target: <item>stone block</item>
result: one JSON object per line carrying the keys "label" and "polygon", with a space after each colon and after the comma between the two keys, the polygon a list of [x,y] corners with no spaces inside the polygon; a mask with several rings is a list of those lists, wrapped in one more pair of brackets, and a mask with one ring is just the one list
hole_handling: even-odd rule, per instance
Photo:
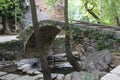
{"label": "stone block", "polygon": [[20,77],[20,75],[14,74],[10,74],[0,77],[0,80],[14,80],[19,77]]}
{"label": "stone block", "polygon": [[119,76],[115,74],[108,73],[108,74],[101,78],[100,80],[120,80],[120,76]]}

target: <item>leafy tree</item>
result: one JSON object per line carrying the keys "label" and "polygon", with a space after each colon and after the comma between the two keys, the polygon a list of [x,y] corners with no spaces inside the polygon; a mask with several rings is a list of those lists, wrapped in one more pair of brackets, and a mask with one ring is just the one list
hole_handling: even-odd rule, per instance
{"label": "leafy tree", "polygon": [[120,24],[119,17],[120,19],[120,9],[119,11],[120,6],[119,3],[120,5],[120,0],[81,0],[82,2],[82,4],[87,11],[89,13],[88,15],[85,15],[92,19],[90,15],[89,14],[91,14],[93,18],[94,17],[96,20],[96,21],[102,23],[110,25],[115,25],[119,26]]}
{"label": "leafy tree", "polygon": [[19,21],[22,21],[23,11],[22,9],[24,8],[24,3],[23,5],[24,0],[0,0],[0,16],[2,16],[4,28],[5,31],[5,27],[9,25],[8,22],[13,23],[15,22],[15,19]]}

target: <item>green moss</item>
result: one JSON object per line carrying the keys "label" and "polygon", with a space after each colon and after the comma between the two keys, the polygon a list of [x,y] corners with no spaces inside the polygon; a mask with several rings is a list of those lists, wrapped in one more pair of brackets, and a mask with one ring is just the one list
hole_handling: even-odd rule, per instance
{"label": "green moss", "polygon": [[103,41],[99,41],[98,43],[97,41],[96,49],[98,50],[102,50],[106,48],[106,46],[104,42]]}
{"label": "green moss", "polygon": [[120,42],[120,38],[116,38],[116,40],[119,44]]}
{"label": "green moss", "polygon": [[11,40],[13,41],[9,41],[1,43],[0,44],[0,50],[10,50],[14,51],[17,50],[21,50],[22,48],[22,42],[18,40]]}

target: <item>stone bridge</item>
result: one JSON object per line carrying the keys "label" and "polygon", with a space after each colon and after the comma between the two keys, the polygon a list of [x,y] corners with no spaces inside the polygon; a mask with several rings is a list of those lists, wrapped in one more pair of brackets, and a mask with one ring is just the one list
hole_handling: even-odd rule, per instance
{"label": "stone bridge", "polygon": [[[43,46],[47,48],[45,49],[48,50],[52,42],[55,38],[56,35],[62,30],[64,30],[64,22],[60,22],[48,20],[43,21],[39,22],[39,26],[42,31],[44,42],[45,45]],[[70,27],[75,27],[76,29],[76,27],[81,29],[84,30],[96,30],[100,32],[101,33],[107,33],[105,32],[110,33],[115,33],[111,35],[113,35],[113,36],[119,39],[120,37],[120,28],[118,27],[107,26],[95,24],[91,24],[87,23],[88,24],[81,22],[80,23],[76,23],[70,24]],[[18,36],[19,39],[23,41],[25,53],[32,53],[36,50],[34,49],[35,47],[35,42],[34,31],[33,26],[28,26],[30,27],[26,27]],[[31,56],[33,56],[32,54]]]}
{"label": "stone bridge", "polygon": [[[44,46],[46,50],[49,50],[50,46],[51,46],[52,42],[55,38],[56,36],[62,29],[61,27],[65,26],[63,25],[65,24],[61,22],[51,21],[43,21],[39,22],[40,31],[41,30],[43,35],[42,36],[43,40],[44,38],[44,42],[43,45],[44,43],[43,48]],[[35,53],[36,49],[35,51],[35,38],[33,26],[28,26],[30,27],[26,27],[26,29],[25,29],[19,34],[18,38],[21,40],[22,40],[24,47],[24,48],[26,55],[25,56],[31,57],[35,56],[34,57],[38,55],[36,54]],[[27,55],[30,54],[30,56]]]}
{"label": "stone bridge", "polygon": [[[98,24],[92,24],[81,22],[72,24],[69,25],[71,30],[70,31],[70,36],[72,36],[73,40],[78,43],[82,44],[86,51],[88,51],[94,48],[98,50],[100,50],[108,48],[112,49],[112,51],[119,51],[120,49],[120,28],[118,27],[106,26]],[[30,53],[34,54],[30,56],[35,56],[37,55],[32,53],[35,53],[35,42],[34,31],[33,26],[28,26],[30,27],[26,27],[17,37],[17,41],[8,41],[6,42],[6,41],[8,38],[8,35],[6,39],[6,37],[4,37],[6,40],[4,40],[2,37],[2,43],[0,40],[0,50],[9,48],[8,49],[8,51],[15,51],[15,49],[22,50],[21,48],[25,48],[23,50],[28,57]],[[52,42],[55,38],[55,37],[60,31],[64,31],[64,22],[60,22],[48,20],[43,21],[39,22],[39,26],[42,31],[43,35],[44,43],[44,48],[45,46],[48,51]],[[60,42],[60,44],[63,44],[63,42]],[[21,42],[22,40],[22,43],[19,43],[19,41]],[[4,42],[7,46],[3,44]],[[58,45],[55,46],[55,47],[56,48]],[[63,45],[62,50],[64,47]],[[59,47],[58,49],[60,49]],[[13,47],[15,48],[12,48]]]}

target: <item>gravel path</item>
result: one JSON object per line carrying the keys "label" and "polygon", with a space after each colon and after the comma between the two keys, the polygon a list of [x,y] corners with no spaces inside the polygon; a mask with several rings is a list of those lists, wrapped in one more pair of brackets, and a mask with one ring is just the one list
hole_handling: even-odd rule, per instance
{"label": "gravel path", "polygon": [[18,35],[0,35],[0,42],[4,42],[13,40],[17,40],[16,36]]}

